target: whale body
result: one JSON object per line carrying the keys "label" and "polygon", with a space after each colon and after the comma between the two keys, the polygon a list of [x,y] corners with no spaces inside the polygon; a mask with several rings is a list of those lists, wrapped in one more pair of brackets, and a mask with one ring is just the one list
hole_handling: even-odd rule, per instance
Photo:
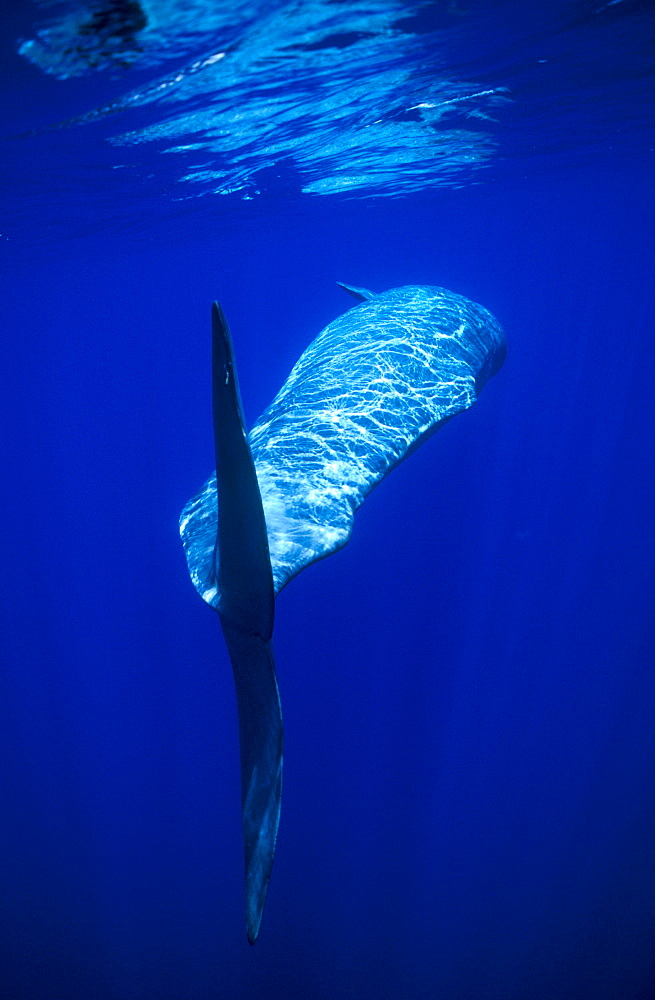
{"label": "whale body", "polygon": [[258,934],[273,859],[280,809],[282,770],[282,720],[272,646],[275,595],[303,568],[344,546],[350,537],[354,513],[371,489],[436,430],[457,413],[472,406],[485,383],[502,365],[506,351],[503,329],[488,310],[462,296],[434,286],[405,286],[378,294],[342,284],[360,303],[328,325],[306,349],[276,397],[247,435],[242,411],[230,332],[220,306],[213,305],[213,405],[216,472],[181,511],[180,531],[192,581],[204,600],[218,612],[233,668],[239,717],[248,940],[253,944]]}

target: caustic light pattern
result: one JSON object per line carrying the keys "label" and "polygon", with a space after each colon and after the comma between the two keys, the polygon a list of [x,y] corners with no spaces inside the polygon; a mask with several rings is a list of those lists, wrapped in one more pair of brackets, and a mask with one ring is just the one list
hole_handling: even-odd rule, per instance
{"label": "caustic light pattern", "polygon": [[[327,326],[304,352],[275,399],[255,423],[249,437],[265,514],[275,593],[306,566],[345,545],[351,533],[354,512],[377,483],[444,421],[472,405],[485,382],[501,366],[505,351],[503,330],[488,310],[461,296],[433,286],[406,286],[375,295],[355,290],[366,299]],[[193,583],[208,604],[218,606],[214,564],[217,524],[216,478],[214,474],[181,513],[181,534]]]}

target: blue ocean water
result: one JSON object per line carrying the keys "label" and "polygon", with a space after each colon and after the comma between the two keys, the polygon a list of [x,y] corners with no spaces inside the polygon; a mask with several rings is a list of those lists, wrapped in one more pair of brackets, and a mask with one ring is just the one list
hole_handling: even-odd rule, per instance
{"label": "blue ocean water", "polygon": [[[654,35],[653,5],[637,0],[554,0],[538,9],[512,0],[194,3],[79,0],[2,6],[0,126],[3,478],[0,725],[1,1000],[235,1000],[357,997],[387,1000],[624,1000],[655,997],[655,472],[650,381],[655,362]],[[337,280],[380,290],[408,284],[441,285],[490,308],[508,334],[508,359],[471,410],[455,418],[366,498],[347,548],[305,571],[277,600],[275,645],[285,722],[285,779],[277,854],[259,941],[251,949],[245,939],[237,724],[231,671],[217,621],[190,583],[177,528],[179,512],[212,468],[209,305],[219,297],[232,326],[246,418],[254,423],[313,336],[351,304]]]}

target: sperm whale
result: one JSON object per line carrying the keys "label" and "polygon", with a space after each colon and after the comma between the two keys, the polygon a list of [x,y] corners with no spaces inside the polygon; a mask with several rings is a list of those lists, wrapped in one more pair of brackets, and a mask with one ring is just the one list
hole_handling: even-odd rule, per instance
{"label": "sperm whale", "polygon": [[192,582],[205,601],[218,613],[233,670],[239,722],[243,837],[245,857],[247,935],[253,945],[258,935],[271,872],[280,813],[282,779],[283,725],[272,644],[275,596],[301,569],[343,547],[351,535],[354,512],[374,486],[448,420],[473,404],[485,383],[503,364],[506,349],[503,329],[488,310],[460,295],[435,286],[404,286],[376,294],[357,286],[341,285],[358,303],[327,326],[303,353],[276,397],[247,434],[241,403],[231,333],[219,303],[212,306],[212,395],[216,471],[181,511],[180,531]]}

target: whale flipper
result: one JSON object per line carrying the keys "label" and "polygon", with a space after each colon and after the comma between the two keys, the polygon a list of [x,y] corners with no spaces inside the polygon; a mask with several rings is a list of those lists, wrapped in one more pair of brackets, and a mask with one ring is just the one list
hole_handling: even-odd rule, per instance
{"label": "whale flipper", "polygon": [[371,490],[436,430],[474,403],[480,390],[504,362],[505,342],[503,330],[489,311],[462,296],[434,286],[405,286],[377,294],[342,284],[360,303],[328,325],[303,353],[280,391],[246,437],[229,331],[219,305],[213,306],[213,400],[217,472],[181,511],[180,531],[193,583],[206,602],[219,613],[234,672],[239,716],[248,931],[251,944],[257,935],[273,858],[280,806],[282,755],[282,723],[271,642],[274,596],[305,567],[344,546],[350,537],[354,513]]}
{"label": "whale flipper", "polygon": [[212,368],[214,436],[216,459],[217,526],[214,556],[214,575],[218,598],[216,606],[232,664],[236,691],[239,723],[243,833],[245,860],[247,926],[249,943],[253,944],[257,937],[271,871],[280,812],[282,769],[283,727],[271,640],[274,614],[274,590],[264,514],[254,464],[245,429],[229,328],[218,302],[212,307]]}

